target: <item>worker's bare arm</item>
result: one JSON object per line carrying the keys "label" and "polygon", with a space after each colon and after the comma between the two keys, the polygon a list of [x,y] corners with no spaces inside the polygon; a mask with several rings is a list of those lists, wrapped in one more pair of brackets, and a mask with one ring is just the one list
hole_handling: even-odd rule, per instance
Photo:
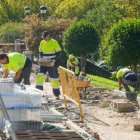
{"label": "worker's bare arm", "polygon": [[3,78],[7,78],[9,74],[9,73],[8,69],[7,69],[3,71]]}

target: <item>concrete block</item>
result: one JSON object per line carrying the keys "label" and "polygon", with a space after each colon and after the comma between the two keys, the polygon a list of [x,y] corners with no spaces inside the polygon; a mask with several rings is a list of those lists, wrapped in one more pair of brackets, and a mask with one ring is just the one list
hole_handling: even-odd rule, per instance
{"label": "concrete block", "polygon": [[127,101],[127,100],[118,99],[116,100],[112,100],[111,105],[112,103],[112,108],[118,112],[127,112],[134,111],[134,107],[132,103]]}
{"label": "concrete block", "polygon": [[140,123],[136,123],[138,124],[134,124],[134,131],[140,131]]}
{"label": "concrete block", "polygon": [[128,102],[117,102],[117,108],[131,108],[132,107],[132,103]]}
{"label": "concrete block", "polygon": [[122,112],[133,112],[134,110],[133,106],[132,108],[123,108],[117,109],[117,112],[121,113]]}

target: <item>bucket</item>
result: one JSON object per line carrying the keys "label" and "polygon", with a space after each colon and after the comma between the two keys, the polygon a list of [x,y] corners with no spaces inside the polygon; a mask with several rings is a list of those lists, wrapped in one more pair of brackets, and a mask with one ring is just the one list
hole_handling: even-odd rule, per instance
{"label": "bucket", "polygon": [[132,101],[136,101],[137,99],[137,93],[133,92],[126,92],[126,96],[128,100]]}

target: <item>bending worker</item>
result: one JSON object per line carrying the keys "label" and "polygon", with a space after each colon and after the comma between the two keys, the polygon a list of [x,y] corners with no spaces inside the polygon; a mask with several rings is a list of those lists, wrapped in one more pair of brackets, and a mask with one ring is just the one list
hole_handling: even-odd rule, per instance
{"label": "bending worker", "polygon": [[14,79],[15,84],[16,83],[20,83],[22,80],[23,79],[24,79],[23,83],[26,85],[30,85],[30,77],[32,66],[32,61],[23,54],[16,52],[11,52],[13,53],[3,54],[5,53],[1,54],[0,55],[0,64],[4,65],[2,66],[3,68],[3,78],[7,78],[9,74],[9,70],[16,72]]}
{"label": "bending worker", "polygon": [[79,60],[72,54],[70,54],[68,59],[67,62],[67,68],[70,70],[74,71],[75,75],[77,75],[78,77],[79,73],[79,69],[78,64],[79,66]]}
{"label": "bending worker", "polygon": [[122,85],[126,91],[126,97],[127,95],[127,94],[131,93],[130,87],[129,86],[133,87],[134,91],[132,92],[138,93],[138,78],[136,74],[131,70],[127,68],[124,68],[120,69],[117,73],[117,77],[119,85],[119,90],[123,89],[122,88]]}
{"label": "bending worker", "polygon": [[[58,65],[58,61],[60,57],[61,53],[61,49],[57,41],[56,40],[51,38],[50,33],[51,32],[44,31],[42,35],[43,40],[40,43],[39,49],[40,57],[41,59],[46,61],[46,64],[40,64],[39,72],[42,73],[46,74],[46,72],[48,72],[52,86],[54,95],[57,98],[55,99],[59,99],[60,91],[59,86],[59,82]],[[43,86],[42,84],[42,88],[43,90]]]}

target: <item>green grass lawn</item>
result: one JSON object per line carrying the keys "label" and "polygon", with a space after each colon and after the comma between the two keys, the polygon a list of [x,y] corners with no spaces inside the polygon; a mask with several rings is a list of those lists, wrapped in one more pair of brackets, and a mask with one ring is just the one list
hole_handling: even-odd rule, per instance
{"label": "green grass lawn", "polygon": [[90,81],[91,85],[95,86],[93,85],[98,86],[108,89],[109,90],[119,89],[118,88],[118,82],[116,81],[111,80],[97,76],[89,75],[87,76],[92,80]]}
{"label": "green grass lawn", "polygon": [[[113,91],[114,89],[118,89],[118,82],[116,81],[111,80],[97,76],[89,75],[90,74],[86,75],[91,79],[90,84],[94,86],[94,85],[100,87],[107,88],[105,89]],[[140,96],[140,93],[137,95]],[[124,90],[125,89],[121,90],[124,91]]]}

